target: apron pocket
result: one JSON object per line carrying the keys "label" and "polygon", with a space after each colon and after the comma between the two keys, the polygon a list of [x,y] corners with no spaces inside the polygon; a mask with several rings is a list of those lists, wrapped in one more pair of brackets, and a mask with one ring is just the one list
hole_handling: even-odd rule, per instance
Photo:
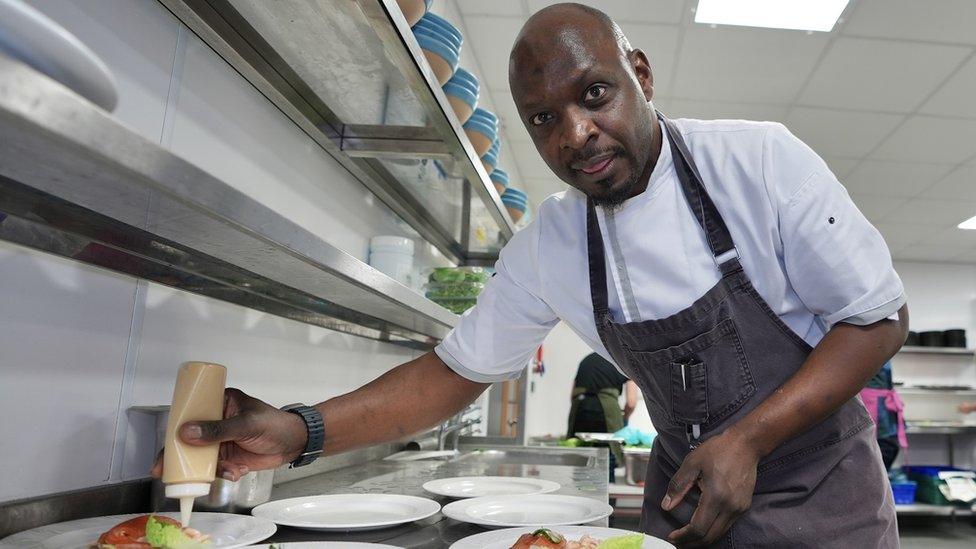
{"label": "apron pocket", "polygon": [[671,381],[672,413],[676,421],[687,424],[705,424],[708,419],[708,410],[706,366],[703,362],[691,357],[670,363]]}
{"label": "apron pocket", "polygon": [[[627,350],[631,358],[634,372],[647,388],[646,395],[662,408],[672,422],[680,424],[700,423],[697,419],[708,418],[701,422],[703,430],[708,430],[739,409],[756,391],[756,386],[732,319],[724,319],[709,331],[691,338],[677,345],[654,351]],[[685,364],[685,378],[682,382],[680,364]],[[694,390],[686,391],[689,381]],[[688,379],[692,369],[696,378]]]}

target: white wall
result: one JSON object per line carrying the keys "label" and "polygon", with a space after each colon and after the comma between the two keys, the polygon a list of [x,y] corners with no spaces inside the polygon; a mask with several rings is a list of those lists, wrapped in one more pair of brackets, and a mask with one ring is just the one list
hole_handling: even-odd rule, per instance
{"label": "white wall", "polygon": [[[301,324],[0,242],[0,418],[0,502],[145,476],[149,466],[153,432],[130,431],[126,409],[132,405],[166,404],[171,396],[174,369],[184,360],[213,360],[229,366],[228,383],[278,405],[296,401],[312,402],[345,392],[416,356],[418,352]],[[158,3],[148,0],[38,0],[30,2],[69,29],[104,59],[118,79],[121,98],[115,116],[138,133],[165,146],[292,219],[347,252],[365,261],[369,237],[378,234],[412,235],[410,229],[319,148]]]}

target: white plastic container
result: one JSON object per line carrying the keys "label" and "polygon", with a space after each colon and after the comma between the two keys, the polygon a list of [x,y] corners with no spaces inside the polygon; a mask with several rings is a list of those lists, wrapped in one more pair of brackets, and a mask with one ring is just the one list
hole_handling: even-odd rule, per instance
{"label": "white plastic container", "polygon": [[409,238],[397,236],[377,236],[370,239],[370,256],[369,261],[370,265],[404,285],[411,286],[413,270],[414,248],[414,242]]}

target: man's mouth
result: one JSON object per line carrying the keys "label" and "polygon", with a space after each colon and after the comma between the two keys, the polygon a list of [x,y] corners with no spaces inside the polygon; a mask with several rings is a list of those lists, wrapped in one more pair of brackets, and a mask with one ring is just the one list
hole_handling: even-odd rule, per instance
{"label": "man's mouth", "polygon": [[612,164],[615,158],[615,154],[610,154],[590,161],[577,167],[578,170],[588,175],[594,175],[599,174],[607,170]]}

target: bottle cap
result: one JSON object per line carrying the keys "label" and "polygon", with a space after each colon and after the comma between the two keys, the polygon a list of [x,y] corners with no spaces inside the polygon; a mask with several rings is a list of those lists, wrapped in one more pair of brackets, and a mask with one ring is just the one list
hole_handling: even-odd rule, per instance
{"label": "bottle cap", "polygon": [[165,496],[168,498],[199,497],[204,496],[209,494],[211,486],[209,483],[176,483],[165,485]]}

